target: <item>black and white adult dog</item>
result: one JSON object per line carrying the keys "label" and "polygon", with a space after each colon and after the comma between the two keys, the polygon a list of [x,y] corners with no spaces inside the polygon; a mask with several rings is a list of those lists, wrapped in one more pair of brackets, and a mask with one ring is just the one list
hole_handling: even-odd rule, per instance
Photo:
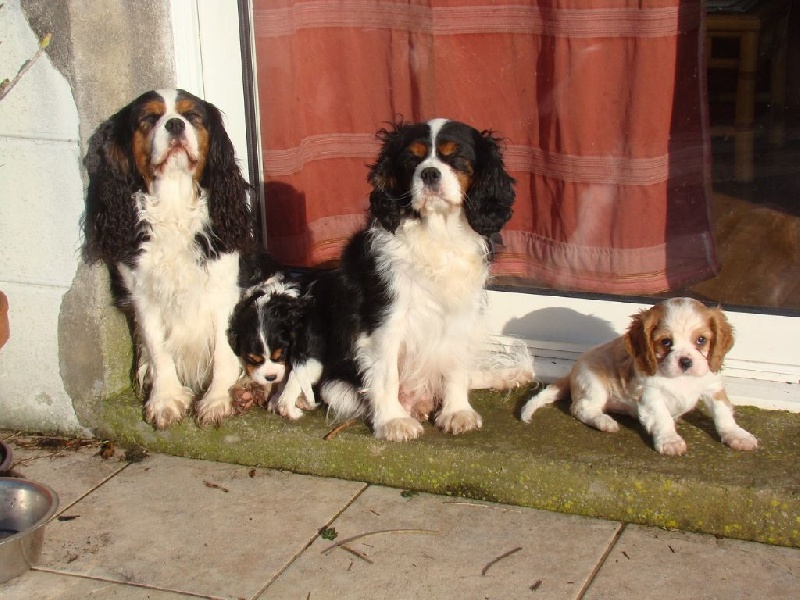
{"label": "black and white adult dog", "polygon": [[[413,440],[424,431],[416,417],[434,412],[437,426],[455,435],[481,427],[481,418],[469,403],[470,376],[482,338],[481,321],[490,256],[490,237],[498,233],[511,215],[514,197],[513,180],[505,170],[496,138],[456,121],[437,119],[419,124],[400,124],[378,133],[383,147],[367,178],[372,186],[368,226],[352,238],[343,252],[339,269],[313,275],[298,284],[274,279],[245,297],[240,315],[250,314],[250,319],[232,319],[232,340],[239,340],[239,355],[250,354],[252,370],[282,379],[284,366],[271,363],[285,361],[289,353],[291,367],[283,391],[272,407],[289,418],[301,417],[303,408],[316,406],[313,385],[319,383],[319,396],[338,419],[366,413],[377,437],[394,441]],[[298,308],[299,322],[291,336],[277,335],[269,329],[281,329],[281,323],[271,324],[277,310],[286,318],[289,305]],[[290,352],[277,351],[283,340]],[[298,404],[302,393],[306,404]]]}
{"label": "black and white adult dog", "polygon": [[195,408],[199,424],[217,424],[233,410],[229,389],[239,378],[240,362],[227,343],[226,332],[232,310],[239,299],[240,253],[250,248],[254,238],[254,222],[248,202],[248,185],[242,177],[218,108],[182,90],[147,91],[101,125],[94,136],[85,163],[90,177],[84,221],[86,258],[105,261],[110,268],[115,299],[119,307],[132,311],[138,355],[138,378],[143,390],[150,390],[145,406],[145,420],[162,430],[184,418],[196,396],[203,393]]}

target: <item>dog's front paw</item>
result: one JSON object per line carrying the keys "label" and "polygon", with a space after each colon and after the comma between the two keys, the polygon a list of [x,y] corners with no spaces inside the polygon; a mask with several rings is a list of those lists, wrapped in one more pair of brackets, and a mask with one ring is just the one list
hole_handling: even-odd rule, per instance
{"label": "dog's front paw", "polygon": [[679,456],[684,455],[687,451],[687,446],[684,440],[676,432],[662,437],[656,437],[654,440],[655,449],[661,454],[669,456]]}
{"label": "dog's front paw", "polygon": [[593,426],[600,431],[605,432],[613,433],[619,431],[619,425],[617,421],[609,415],[603,413],[594,419]]}
{"label": "dog's front paw", "polygon": [[416,419],[409,417],[403,417],[390,420],[380,425],[375,426],[375,437],[389,441],[407,441],[415,439],[421,435],[424,430],[422,426]]}
{"label": "dog's front paw", "polygon": [[314,410],[320,406],[320,403],[313,400],[313,398],[310,402],[304,394],[298,398],[296,402],[296,406],[304,411],[309,411]]}
{"label": "dog's front paw", "polygon": [[208,394],[197,403],[196,410],[196,419],[199,426],[203,427],[211,425],[215,426],[219,426],[225,417],[232,415],[234,408],[232,399],[229,393],[214,395]]}
{"label": "dog's front paw", "polygon": [[723,433],[721,436],[722,442],[734,450],[745,451],[755,450],[758,446],[758,441],[752,434],[741,428],[737,428],[736,430]]}
{"label": "dog's front paw", "polygon": [[275,403],[270,405],[271,410],[283,417],[293,421],[299,419],[304,416],[304,411],[299,407],[295,401],[284,401],[281,396]]}
{"label": "dog's front paw", "polygon": [[164,430],[182,420],[188,411],[193,398],[192,392],[188,388],[178,387],[168,392],[154,389],[145,405],[145,420],[159,430]]}
{"label": "dog's front paw", "polygon": [[479,414],[473,410],[461,410],[451,413],[442,413],[436,417],[436,425],[445,432],[456,435],[481,428],[482,424],[482,420]]}

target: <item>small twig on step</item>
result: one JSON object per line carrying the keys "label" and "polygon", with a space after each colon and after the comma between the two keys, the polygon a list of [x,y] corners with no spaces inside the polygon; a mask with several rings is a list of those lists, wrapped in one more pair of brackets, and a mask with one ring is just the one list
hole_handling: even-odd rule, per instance
{"label": "small twig on step", "polygon": [[482,576],[485,576],[489,569],[502,560],[509,557],[518,552],[522,550],[522,547],[517,547],[499,556],[488,563],[483,569],[481,573]]}
{"label": "small twig on step", "polygon": [[351,419],[333,428],[333,429],[323,436],[323,441],[328,441],[332,439],[337,436],[340,432],[349,427],[357,423],[359,419]]}
{"label": "small twig on step", "polygon": [[346,545],[341,545],[340,548],[348,552],[361,559],[369,564],[373,564],[375,563],[364,554]]}
{"label": "small twig on step", "polygon": [[321,551],[321,554],[327,554],[337,548],[362,538],[376,535],[396,533],[413,534],[438,535],[439,532],[434,530],[418,529],[393,529],[389,530],[381,530],[359,534],[336,543]]}
{"label": "small twig on step", "polygon": [[205,486],[214,489],[218,489],[224,492],[229,492],[229,490],[223,486],[220,485],[209,481],[204,480],[203,482]]}

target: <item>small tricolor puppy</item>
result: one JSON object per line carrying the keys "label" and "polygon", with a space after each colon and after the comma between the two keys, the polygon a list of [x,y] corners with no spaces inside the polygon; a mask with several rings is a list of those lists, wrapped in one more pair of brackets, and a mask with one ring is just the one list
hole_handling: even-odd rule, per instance
{"label": "small tricolor puppy", "polygon": [[229,389],[238,379],[241,365],[227,342],[226,331],[231,313],[239,298],[240,253],[249,248],[254,239],[254,224],[248,201],[249,186],[240,174],[231,142],[224,129],[221,113],[211,104],[179,89],[146,92],[101,125],[95,134],[85,162],[90,177],[84,221],[87,259],[105,261],[110,268],[116,304],[132,312],[137,345],[139,385],[150,393],[145,405],[145,420],[162,430],[184,418],[196,396],[203,393],[195,408],[198,424],[217,424],[233,410]]}
{"label": "small tricolor puppy", "polygon": [[[318,404],[311,387],[318,382],[319,398],[337,420],[365,415],[370,420],[376,437],[392,441],[413,440],[424,431],[418,419],[435,413],[435,423],[444,431],[457,434],[480,428],[483,423],[468,401],[471,374],[482,338],[481,324],[490,256],[490,237],[497,234],[510,217],[514,197],[513,180],[505,170],[497,141],[492,135],[456,121],[438,119],[417,124],[400,124],[378,133],[383,147],[367,178],[372,186],[367,226],[350,240],[343,252],[339,269],[313,276],[299,294],[305,298],[301,347],[291,354],[291,371],[274,409],[292,419],[301,416],[304,407]],[[271,343],[252,360],[251,376],[279,376],[282,367],[269,364],[265,355],[276,351]],[[263,314],[274,313],[270,306],[271,299],[262,295]],[[262,333],[259,338],[266,341],[273,333]]]}
{"label": "small tricolor puppy", "polygon": [[701,399],[708,408],[722,442],[736,450],[752,450],[757,448],[757,439],[735,423],[732,404],[728,399],[720,372],[724,357],[733,345],[733,331],[722,311],[716,308],[708,308],[692,298],[674,298],[662,302],[634,316],[627,332],[622,336],[589,351],[579,358],[568,376],[551,385],[527,402],[521,413],[522,420],[529,423],[534,412],[540,407],[571,396],[571,413],[581,421],[601,431],[613,432],[618,430],[618,424],[607,412],[622,413],[637,417],[645,428],[653,437],[655,449],[662,454],[675,456],[686,454],[686,443],[675,430],[675,419],[693,409]]}
{"label": "small tricolor puppy", "polygon": [[[321,374],[319,353],[323,346],[320,334],[311,325],[309,309],[312,301],[305,283],[282,271],[278,271],[246,290],[233,312],[228,331],[229,344],[242,362],[247,378],[262,388],[269,398],[267,408],[293,420],[303,416],[303,410],[311,410],[317,407],[314,390]],[[282,394],[273,394],[272,386],[278,384]]]}

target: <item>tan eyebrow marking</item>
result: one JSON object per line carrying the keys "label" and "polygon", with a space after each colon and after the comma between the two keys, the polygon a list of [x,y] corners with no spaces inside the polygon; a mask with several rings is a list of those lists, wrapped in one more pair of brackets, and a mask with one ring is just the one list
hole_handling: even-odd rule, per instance
{"label": "tan eyebrow marking", "polygon": [[428,153],[428,149],[426,145],[422,142],[416,141],[409,145],[408,149],[410,153],[416,157],[421,158],[425,157]]}
{"label": "tan eyebrow marking", "polygon": [[249,361],[255,364],[263,364],[265,358],[261,355],[253,353],[249,353],[247,357]]}
{"label": "tan eyebrow marking", "polygon": [[457,143],[452,141],[447,141],[439,144],[437,148],[440,155],[446,157],[453,155],[457,151],[458,147]]}
{"label": "tan eyebrow marking", "polygon": [[140,112],[140,121],[144,118],[154,115],[159,117],[166,112],[166,107],[163,101],[157,100],[153,100],[142,105]]}
{"label": "tan eyebrow marking", "polygon": [[178,100],[176,104],[176,111],[181,114],[183,114],[188,111],[197,109],[197,104],[193,99],[183,98],[185,99]]}
{"label": "tan eyebrow marking", "polygon": [[271,353],[270,359],[274,362],[280,361],[282,359],[283,355],[283,350],[281,349],[277,349]]}

